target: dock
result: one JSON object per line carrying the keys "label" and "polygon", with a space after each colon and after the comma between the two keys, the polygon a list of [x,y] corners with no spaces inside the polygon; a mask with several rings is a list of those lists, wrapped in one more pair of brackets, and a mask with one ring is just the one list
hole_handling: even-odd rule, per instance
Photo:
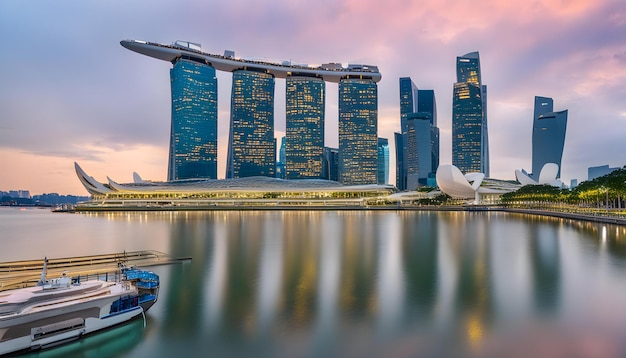
{"label": "dock", "polygon": [[[159,265],[180,263],[191,260],[191,257],[181,258],[175,258],[159,251],[148,250],[98,255],[64,258],[48,258],[47,269],[47,279],[61,277],[64,272],[70,277],[77,280],[85,280],[99,278],[105,280],[116,279],[119,274],[118,269],[120,264],[131,266],[146,267]],[[35,260],[17,261],[0,263],[0,291],[17,288],[35,286],[40,278],[43,266],[44,258]]]}

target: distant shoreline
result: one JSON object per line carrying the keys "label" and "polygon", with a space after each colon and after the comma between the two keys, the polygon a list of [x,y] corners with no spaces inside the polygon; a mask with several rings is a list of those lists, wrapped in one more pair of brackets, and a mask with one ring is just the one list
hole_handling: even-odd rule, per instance
{"label": "distant shoreline", "polygon": [[160,207],[156,206],[154,207],[111,207],[101,208],[91,207],[87,208],[83,207],[73,210],[59,210],[56,212],[74,212],[78,213],[89,212],[125,212],[152,211],[150,212],[167,211],[442,211],[487,212],[500,212],[524,214],[553,217],[567,219],[610,224],[621,225],[626,226],[626,218],[612,217],[608,216],[571,213],[555,211],[535,209],[510,208],[494,206],[378,206],[314,206],[310,207],[302,206],[188,206]]}

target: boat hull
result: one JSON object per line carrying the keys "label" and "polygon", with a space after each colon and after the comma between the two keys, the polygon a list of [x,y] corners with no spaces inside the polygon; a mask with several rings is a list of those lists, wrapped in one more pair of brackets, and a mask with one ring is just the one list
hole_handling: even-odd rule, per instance
{"label": "boat hull", "polygon": [[7,316],[0,316],[0,355],[27,350],[36,350],[51,347],[77,339],[84,335],[120,324],[142,315],[145,312],[143,306],[149,307],[151,302],[146,302],[122,309],[113,309],[115,303],[123,299],[137,294],[137,289],[116,291],[113,287],[106,292],[94,297],[77,297],[74,301],[56,302],[45,305],[50,307],[24,309],[28,312]]}

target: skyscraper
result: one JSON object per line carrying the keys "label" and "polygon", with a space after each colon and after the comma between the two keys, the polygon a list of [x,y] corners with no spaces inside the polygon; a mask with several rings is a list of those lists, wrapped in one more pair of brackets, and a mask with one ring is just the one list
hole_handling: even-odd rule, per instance
{"label": "skyscraper", "polygon": [[418,112],[410,114],[407,118],[408,131],[405,137],[407,140],[407,148],[410,153],[414,153],[408,156],[407,171],[407,190],[414,190],[421,186],[427,185],[427,180],[430,175],[434,174],[432,162],[433,133],[430,114],[425,112]]}
{"label": "skyscraper", "polygon": [[377,183],[378,175],[378,147],[377,124],[378,115],[377,110],[377,84],[371,79],[346,77],[339,82],[339,136],[339,181],[344,184],[356,185]]}
{"label": "skyscraper", "polygon": [[407,190],[407,180],[408,170],[407,166],[408,158],[406,134],[408,132],[407,117],[408,115],[417,111],[418,91],[417,87],[410,77],[402,77],[399,79],[400,95],[400,103],[401,127],[400,136],[395,136],[396,143],[396,187],[400,190]]}
{"label": "skyscraper", "polygon": [[[340,181],[347,184],[372,184],[377,182],[377,82],[383,78],[376,65],[350,64],[345,67],[338,63],[327,63],[319,66],[293,65],[287,60],[280,64],[255,60],[236,59],[233,51],[225,51],[222,56],[203,52],[200,44],[187,41],[176,41],[169,45],[137,40],[125,40],[120,42],[123,47],[138,53],[172,63],[185,58],[209,65],[213,70],[233,72],[229,138],[226,168],[226,178],[237,178],[251,176],[273,176],[276,171],[274,128],[274,78],[287,79],[287,127],[285,171],[289,173],[289,178],[317,178],[341,173]],[[328,172],[323,170],[324,120],[325,81],[339,83],[339,152],[328,152],[331,161]],[[192,126],[181,126],[185,130],[193,130]],[[215,102],[212,97],[208,96],[206,101]],[[173,139],[172,149],[178,141]],[[171,163],[176,162],[171,156]]]}
{"label": "skyscraper", "polygon": [[377,184],[387,184],[389,180],[389,147],[387,138],[378,138],[378,179]]}
{"label": "skyscraper", "polygon": [[457,58],[457,83],[454,84],[453,95],[452,164],[460,169],[462,173],[480,172],[489,177],[489,158],[486,101],[487,90],[481,81],[481,73],[479,56],[478,52],[473,52]]}
{"label": "skyscraper", "polygon": [[217,81],[215,69],[203,60],[187,57],[182,57],[174,62],[173,67],[170,71],[171,95],[171,127],[168,168],[168,180],[203,178],[217,179]]}
{"label": "skyscraper", "polygon": [[417,112],[422,114],[422,116],[427,115],[430,117],[430,132],[431,144],[428,149],[431,151],[430,169],[430,173],[420,176],[420,178],[432,178],[431,183],[425,182],[422,185],[436,186],[436,180],[434,180],[437,169],[439,165],[439,149],[440,145],[439,130],[437,122],[437,112],[435,95],[433,90],[418,90],[418,95]]}
{"label": "skyscraper", "polygon": [[399,79],[400,89],[401,132],[394,135],[396,142],[396,187],[400,190],[414,190],[420,186],[427,185],[429,176],[434,178],[439,162],[439,130],[437,126],[437,116],[435,95],[433,90],[419,90],[410,77],[403,77]]}
{"label": "skyscraper", "polygon": [[226,178],[238,178],[254,176],[268,176],[272,177],[275,175],[276,155],[274,132],[274,89],[275,85],[274,76],[264,71],[252,69],[242,69],[233,72],[233,77],[231,101],[231,117]]}
{"label": "skyscraper", "polygon": [[534,106],[532,148],[532,178],[538,180],[541,170],[546,163],[554,163],[558,165],[557,179],[560,178],[562,157],[563,153],[567,121],[568,111],[553,112],[553,99],[551,98],[536,96]]}
{"label": "skyscraper", "polygon": [[322,159],[324,142],[325,83],[321,78],[302,76],[288,76],[286,80],[286,144],[285,151],[286,161],[285,165],[286,173],[286,179],[315,178],[322,178]]}

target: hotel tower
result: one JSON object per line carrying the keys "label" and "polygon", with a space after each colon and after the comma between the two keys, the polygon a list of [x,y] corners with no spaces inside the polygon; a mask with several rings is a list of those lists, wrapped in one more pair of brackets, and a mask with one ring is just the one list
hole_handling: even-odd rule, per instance
{"label": "hotel tower", "polygon": [[124,40],[120,44],[129,50],[172,63],[171,77],[172,87],[172,120],[168,180],[199,178],[217,178],[217,89],[216,70],[231,72],[233,77],[231,98],[230,127],[225,178],[239,178],[255,176],[276,176],[276,141],[274,137],[274,91],[276,78],[286,79],[286,107],[285,170],[287,179],[322,178],[328,175],[324,170],[324,119],[326,82],[339,83],[339,129],[338,178],[341,183],[350,185],[376,184],[378,179],[378,138],[377,134],[378,104],[377,82],[382,78],[376,66],[351,64],[345,68],[335,62],[319,66],[293,65],[289,62],[277,63],[237,59],[232,51],[226,51],[223,56],[202,52],[200,45],[191,42],[177,41],[170,45],[134,40]]}

